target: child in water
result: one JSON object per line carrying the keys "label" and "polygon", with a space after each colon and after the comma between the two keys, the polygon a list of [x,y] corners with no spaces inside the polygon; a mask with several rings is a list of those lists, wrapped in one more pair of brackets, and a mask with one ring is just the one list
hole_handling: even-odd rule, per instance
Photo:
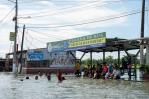
{"label": "child in water", "polygon": [[48,81],[52,80],[51,79],[51,74],[49,73],[48,72],[47,77]]}

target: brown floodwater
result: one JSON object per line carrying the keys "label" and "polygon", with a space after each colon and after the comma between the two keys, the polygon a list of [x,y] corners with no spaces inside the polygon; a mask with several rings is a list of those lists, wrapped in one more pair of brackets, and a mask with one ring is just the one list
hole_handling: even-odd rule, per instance
{"label": "brown floodwater", "polygon": [[[15,77],[12,73],[0,73],[0,99],[149,99],[149,82],[137,82],[133,81],[113,80],[107,80],[97,79],[81,78],[77,78],[72,75],[65,75],[66,81],[65,79],[62,83],[58,83],[56,76],[54,75],[51,76],[51,81],[48,81],[46,77],[44,76],[38,78],[40,79],[36,80],[35,79],[35,75],[28,75],[30,79],[25,79],[26,76],[19,76]],[[19,80],[23,78],[23,81]]]}

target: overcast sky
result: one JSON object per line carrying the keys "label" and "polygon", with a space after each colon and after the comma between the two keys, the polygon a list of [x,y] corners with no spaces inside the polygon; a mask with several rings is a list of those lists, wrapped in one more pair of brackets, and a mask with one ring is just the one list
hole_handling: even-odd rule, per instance
{"label": "overcast sky", "polygon": [[[19,0],[19,8],[18,12],[19,14],[18,19],[18,23],[19,30],[17,40],[18,45],[19,43],[19,49],[20,49],[22,30],[23,24],[27,25],[26,26],[25,39],[24,49],[28,49],[41,48],[46,47],[46,42],[57,41],[77,37],[85,35],[93,34],[97,33],[106,32],[108,38],[116,37],[129,39],[140,38],[141,15],[140,11],[141,11],[141,0]],[[13,46],[13,42],[9,41],[9,33],[14,31],[14,23],[12,20],[14,16],[15,9],[14,8],[15,4],[7,0],[0,0],[0,57],[5,57],[6,53],[12,52]],[[149,11],[146,11],[145,28],[145,36],[149,38]],[[146,0],[146,9],[149,9],[149,0]],[[120,18],[114,18],[118,16]]]}

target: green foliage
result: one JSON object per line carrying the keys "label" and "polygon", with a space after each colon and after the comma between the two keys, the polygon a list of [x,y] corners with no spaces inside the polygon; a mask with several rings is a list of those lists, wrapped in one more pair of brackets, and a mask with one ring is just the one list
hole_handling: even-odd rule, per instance
{"label": "green foliage", "polygon": [[[91,60],[89,58],[85,60],[82,60],[82,66],[86,67],[91,66]],[[95,59],[93,59],[92,62],[93,65],[96,65],[97,64],[97,60]]]}
{"label": "green foliage", "polygon": [[[107,56],[105,60],[107,64],[113,63],[117,63],[117,59],[113,59],[113,56],[108,56],[108,58]],[[91,65],[91,60],[89,58],[85,60],[82,60],[82,66],[87,67],[89,66],[87,65]],[[97,59],[93,59],[93,61],[92,59],[93,65],[102,64],[103,62],[103,60],[101,59],[95,60]]]}
{"label": "green foliage", "polygon": [[127,59],[131,59],[132,64],[136,63],[134,64],[140,64],[139,58],[138,60],[137,57],[133,57],[136,55],[134,54],[130,54],[130,58],[129,56],[123,56],[122,59],[129,60]]}
{"label": "green foliage", "polygon": [[[114,59],[113,56],[109,56],[105,58],[105,61],[108,65],[109,64],[113,63],[116,64],[118,63],[118,59]],[[89,57],[88,59],[84,60],[82,60],[82,65],[83,67],[87,67],[91,65],[91,61]],[[130,55],[131,57],[132,64],[136,63],[134,64],[139,64],[139,59],[136,58],[138,57],[132,57],[135,55],[132,54]],[[101,59],[94,59],[92,60],[93,64],[92,62],[93,65],[102,64],[103,62],[103,60]],[[128,60],[130,58],[128,56],[124,56],[120,59],[122,59]],[[121,64],[121,60],[120,60],[120,64]]]}
{"label": "green foliage", "polygon": [[107,64],[113,63],[113,56],[109,56],[108,57],[107,56],[105,60]]}

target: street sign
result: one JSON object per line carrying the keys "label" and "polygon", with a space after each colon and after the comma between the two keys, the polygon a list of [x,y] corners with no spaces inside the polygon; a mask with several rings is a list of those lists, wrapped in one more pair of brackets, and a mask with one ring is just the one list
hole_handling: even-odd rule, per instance
{"label": "street sign", "polygon": [[10,41],[14,41],[15,39],[15,32],[10,32],[10,36],[9,39]]}

